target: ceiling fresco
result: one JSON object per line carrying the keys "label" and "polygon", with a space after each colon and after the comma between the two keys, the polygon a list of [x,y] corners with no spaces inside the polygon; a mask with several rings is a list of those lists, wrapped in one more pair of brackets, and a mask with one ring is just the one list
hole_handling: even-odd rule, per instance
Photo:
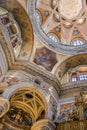
{"label": "ceiling fresco", "polygon": [[51,71],[56,63],[57,63],[56,57],[55,53],[54,53],[49,50],[45,48],[40,48],[42,49],[37,49],[35,55],[34,62],[38,65],[39,65],[43,66],[46,70]]}

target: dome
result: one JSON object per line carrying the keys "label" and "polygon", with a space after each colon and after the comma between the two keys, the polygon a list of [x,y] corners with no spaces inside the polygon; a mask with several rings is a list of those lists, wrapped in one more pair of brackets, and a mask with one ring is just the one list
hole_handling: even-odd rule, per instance
{"label": "dome", "polygon": [[[87,47],[86,42],[87,44],[86,29],[87,23],[86,10],[85,11],[86,6],[86,2],[81,0],[71,0],[73,1],[66,0],[62,1],[64,0],[49,0],[45,2],[46,1],[40,0],[30,0],[29,9],[30,19],[31,17],[33,27],[37,36],[43,41],[43,45],[44,44],[51,49],[56,52],[65,53],[63,54],[68,54],[72,55],[73,54],[86,53]],[[50,35],[52,36],[49,36]]]}

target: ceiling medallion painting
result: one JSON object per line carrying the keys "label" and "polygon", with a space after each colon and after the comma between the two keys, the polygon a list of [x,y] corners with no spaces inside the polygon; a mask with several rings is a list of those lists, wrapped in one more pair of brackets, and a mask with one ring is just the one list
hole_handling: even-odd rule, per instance
{"label": "ceiling medallion painting", "polygon": [[53,53],[49,50],[45,48],[41,48],[36,50],[34,62],[38,65],[42,65],[46,70],[51,71],[56,63],[57,63],[56,57],[55,53]]}
{"label": "ceiling medallion painting", "polygon": [[87,15],[86,0],[45,0],[47,1],[41,0],[30,0],[29,7],[29,11],[31,19],[33,23],[34,29],[39,38],[43,41],[43,43],[53,50],[57,52],[61,52],[67,54],[71,54],[86,53],[87,47]]}

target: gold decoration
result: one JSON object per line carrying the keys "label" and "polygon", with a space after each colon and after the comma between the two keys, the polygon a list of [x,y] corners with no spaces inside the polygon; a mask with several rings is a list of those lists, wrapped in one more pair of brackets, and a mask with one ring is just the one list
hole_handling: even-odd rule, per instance
{"label": "gold decoration", "polygon": [[75,104],[76,105],[72,112],[69,116],[68,119],[70,120],[64,123],[60,123],[58,126],[58,130],[86,130],[87,128],[87,120],[85,120],[84,115],[84,107],[87,103],[87,91],[83,91],[83,89],[80,93],[80,96],[78,97],[76,97]]}

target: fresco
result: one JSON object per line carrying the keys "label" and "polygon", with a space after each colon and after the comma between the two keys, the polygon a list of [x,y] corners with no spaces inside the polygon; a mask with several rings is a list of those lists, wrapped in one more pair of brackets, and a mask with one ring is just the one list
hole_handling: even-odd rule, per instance
{"label": "fresco", "polygon": [[16,77],[7,77],[7,76],[3,78],[2,82],[6,84],[7,86],[11,86],[19,82],[19,79]]}
{"label": "fresco", "polygon": [[45,48],[40,48],[42,49],[37,49],[35,55],[34,62],[38,65],[42,65],[46,70],[51,71],[52,70],[54,66],[57,62],[55,53],[51,52],[51,51]]}
{"label": "fresco", "polygon": [[69,115],[71,115],[73,110],[74,110],[75,106],[75,104],[73,103],[66,103],[68,104],[64,104],[60,105],[60,113],[58,118],[58,122],[64,122],[68,120],[69,119]]}

